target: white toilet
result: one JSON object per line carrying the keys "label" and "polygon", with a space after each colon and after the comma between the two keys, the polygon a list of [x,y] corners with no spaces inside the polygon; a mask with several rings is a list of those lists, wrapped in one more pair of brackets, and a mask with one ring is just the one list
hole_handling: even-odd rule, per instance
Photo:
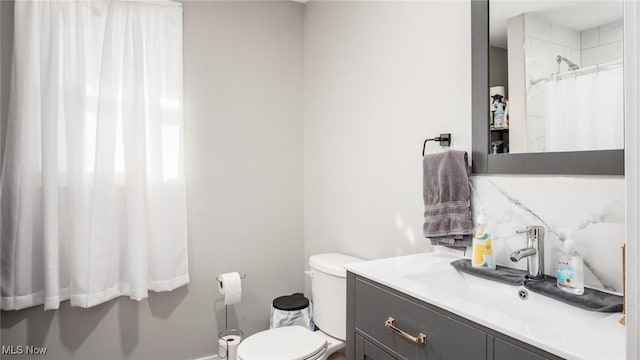
{"label": "white toilet", "polygon": [[240,343],[237,352],[237,360],[326,360],[330,355],[344,347],[344,341],[346,337],[346,271],[343,265],[362,261],[362,259],[335,253],[312,255],[309,260],[313,298],[313,318],[316,325],[320,330],[314,332],[300,326],[295,326],[275,328],[263,331],[250,336]]}

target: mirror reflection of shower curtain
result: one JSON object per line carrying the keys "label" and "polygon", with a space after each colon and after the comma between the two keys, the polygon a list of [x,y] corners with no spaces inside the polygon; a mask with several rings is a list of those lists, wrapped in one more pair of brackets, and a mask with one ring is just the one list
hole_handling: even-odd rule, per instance
{"label": "mirror reflection of shower curtain", "polygon": [[566,78],[561,80],[549,80],[546,85],[546,113],[545,136],[545,151],[570,151],[616,149],[624,148],[623,87],[623,67],[614,68]]}

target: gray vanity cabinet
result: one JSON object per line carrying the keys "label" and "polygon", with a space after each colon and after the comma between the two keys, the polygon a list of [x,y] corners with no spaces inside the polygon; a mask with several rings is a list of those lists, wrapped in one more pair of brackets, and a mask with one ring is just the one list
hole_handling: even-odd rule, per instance
{"label": "gray vanity cabinet", "polygon": [[361,360],[398,360],[396,358],[377,347],[370,342],[366,340],[360,335],[356,334],[355,337],[355,358]]}
{"label": "gray vanity cabinet", "polygon": [[493,357],[494,360],[515,360],[513,359],[522,360],[544,360],[545,357],[526,350],[520,347],[505,341],[498,338],[494,338]]}
{"label": "gray vanity cabinet", "polygon": [[[349,272],[347,276],[347,359],[364,360],[386,360],[390,359],[429,360],[526,360],[560,359],[554,355],[504,335],[434,306]],[[426,337],[425,343],[421,343],[421,333]]]}

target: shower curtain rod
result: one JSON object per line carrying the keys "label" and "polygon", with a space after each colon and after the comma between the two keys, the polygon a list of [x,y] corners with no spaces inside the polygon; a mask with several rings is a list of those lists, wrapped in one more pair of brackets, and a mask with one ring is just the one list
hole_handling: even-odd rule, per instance
{"label": "shower curtain rod", "polygon": [[616,68],[623,65],[623,60],[617,60],[610,62],[604,63],[565,72],[561,73],[552,74],[549,76],[536,79],[531,79],[531,85],[535,85],[542,81],[559,80],[580,75],[583,75],[595,72],[612,69]]}

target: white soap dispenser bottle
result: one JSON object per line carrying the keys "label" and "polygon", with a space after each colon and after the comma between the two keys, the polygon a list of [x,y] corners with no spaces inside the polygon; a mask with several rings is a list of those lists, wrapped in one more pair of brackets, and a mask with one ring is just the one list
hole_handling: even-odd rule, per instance
{"label": "white soap dispenser bottle", "polygon": [[581,295],[584,293],[584,270],[583,259],[576,253],[574,240],[569,239],[565,239],[563,243],[563,250],[558,256],[556,271],[557,282],[557,286],[561,289],[572,294]]}

